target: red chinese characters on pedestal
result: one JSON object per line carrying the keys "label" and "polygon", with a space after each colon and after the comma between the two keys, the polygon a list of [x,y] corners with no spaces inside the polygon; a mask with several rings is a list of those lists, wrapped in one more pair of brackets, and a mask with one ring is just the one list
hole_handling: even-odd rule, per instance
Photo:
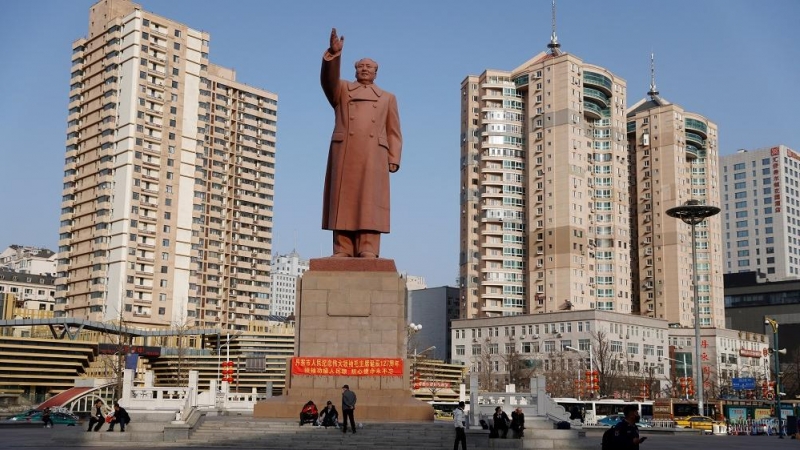
{"label": "red chinese characters on pedestal", "polygon": [[296,375],[348,376],[403,376],[403,362],[401,358],[332,358],[294,357],[291,363],[291,374]]}

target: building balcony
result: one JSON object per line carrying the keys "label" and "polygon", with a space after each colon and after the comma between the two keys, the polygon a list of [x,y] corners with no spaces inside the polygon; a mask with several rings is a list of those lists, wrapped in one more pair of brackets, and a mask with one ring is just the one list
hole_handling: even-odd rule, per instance
{"label": "building balcony", "polygon": [[687,118],[685,120],[685,127],[687,131],[691,130],[691,131],[696,133],[700,135],[703,139],[708,138],[707,125],[701,121],[695,119]]}
{"label": "building balcony", "polygon": [[587,100],[597,104],[603,108],[603,109],[607,109],[609,106],[610,100],[608,96],[603,92],[597,89],[592,88],[584,87],[583,91],[584,95],[584,100]]}
{"label": "building balcony", "polygon": [[584,86],[591,87],[602,91],[608,95],[609,97],[612,96],[612,92],[613,84],[610,78],[598,73],[590,71],[583,71],[583,80]]}
{"label": "building balcony", "polygon": [[584,112],[583,110],[585,116],[590,119],[596,120],[601,118],[603,114],[603,108],[588,101],[583,101]]}
{"label": "building balcony", "polygon": [[700,155],[700,150],[694,146],[692,145],[687,145],[686,150],[686,155],[687,159],[691,159],[692,160],[696,159],[701,156]]}
{"label": "building balcony", "polygon": [[686,131],[685,136],[687,144],[687,148],[689,145],[693,145],[699,149],[705,147],[705,141],[702,136],[696,133]]}

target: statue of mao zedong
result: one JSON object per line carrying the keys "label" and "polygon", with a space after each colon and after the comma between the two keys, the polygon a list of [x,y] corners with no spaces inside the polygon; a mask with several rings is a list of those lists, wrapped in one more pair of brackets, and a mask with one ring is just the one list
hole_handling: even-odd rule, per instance
{"label": "statue of mao zedong", "polygon": [[389,174],[399,170],[402,144],[398,110],[395,96],[374,84],[379,65],[368,57],[355,62],[355,81],[340,80],[340,67],[344,36],[338,37],[335,27],[331,32],[329,47],[323,57],[321,71],[321,86],[335,113],[335,124],[330,143],[324,188],[322,229],[333,230],[333,257],[377,258],[380,254],[380,236],[390,231],[390,197]]}

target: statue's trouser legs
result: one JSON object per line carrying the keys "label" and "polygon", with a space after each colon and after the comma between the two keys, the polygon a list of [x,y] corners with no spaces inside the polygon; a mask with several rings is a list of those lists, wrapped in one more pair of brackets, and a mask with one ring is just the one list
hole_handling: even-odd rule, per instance
{"label": "statue's trouser legs", "polygon": [[355,250],[357,256],[361,256],[365,253],[370,254],[376,257],[380,255],[380,233],[371,231],[357,231],[355,234]]}
{"label": "statue's trouser legs", "polygon": [[354,231],[341,231],[333,230],[333,250],[334,256],[356,256],[355,253]]}
{"label": "statue's trouser legs", "polygon": [[343,256],[358,256],[364,253],[371,254],[377,256],[380,254],[380,233],[371,231],[341,231],[333,230],[333,245],[334,255]]}

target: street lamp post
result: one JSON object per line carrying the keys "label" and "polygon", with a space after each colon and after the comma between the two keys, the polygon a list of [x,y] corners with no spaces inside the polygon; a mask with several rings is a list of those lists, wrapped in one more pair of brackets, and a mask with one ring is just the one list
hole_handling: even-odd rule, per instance
{"label": "street lamp post", "polygon": [[707,218],[720,213],[720,208],[701,204],[698,200],[689,200],[684,205],[671,208],[666,211],[666,214],[673,218],[677,218],[690,225],[691,229],[692,263],[693,290],[694,300],[695,356],[696,368],[694,371],[695,387],[697,393],[698,405],[698,410],[700,415],[705,415],[704,404],[704,390],[701,357],[700,326],[700,315],[698,287],[696,241],[696,225],[700,224]]}
{"label": "street lamp post", "polygon": [[771,352],[774,358],[775,376],[775,394],[776,410],[778,429],[778,434],[779,438],[783,439],[783,433],[781,425],[781,415],[782,417],[781,404],[780,367],[779,356],[782,352],[785,353],[785,350],[781,351],[779,347],[778,332],[779,324],[775,320],[765,316],[765,324],[770,325],[773,332],[773,348]]}
{"label": "street lamp post", "polygon": [[[686,357],[686,353],[682,353],[682,361],[679,361],[675,359],[667,357],[660,357],[660,360],[663,359],[669,360],[678,363],[682,363],[683,365],[684,379],[688,378],[687,370]],[[685,389],[686,399],[686,400],[690,400],[689,399],[688,389]]]}
{"label": "street lamp post", "polygon": [[[592,346],[590,342],[589,344],[589,348],[588,352],[589,358],[589,372],[593,374],[593,355]],[[565,346],[566,349],[572,351],[577,352],[581,352],[586,350],[580,350],[576,348],[569,346]]]}
{"label": "street lamp post", "polygon": [[222,383],[220,376],[221,355],[221,351],[222,347],[226,347],[226,364],[229,360],[229,347],[231,338],[230,337],[230,333],[227,333],[226,340],[225,344],[221,344],[217,350],[218,354],[217,378],[219,384],[218,391],[221,391]]}

